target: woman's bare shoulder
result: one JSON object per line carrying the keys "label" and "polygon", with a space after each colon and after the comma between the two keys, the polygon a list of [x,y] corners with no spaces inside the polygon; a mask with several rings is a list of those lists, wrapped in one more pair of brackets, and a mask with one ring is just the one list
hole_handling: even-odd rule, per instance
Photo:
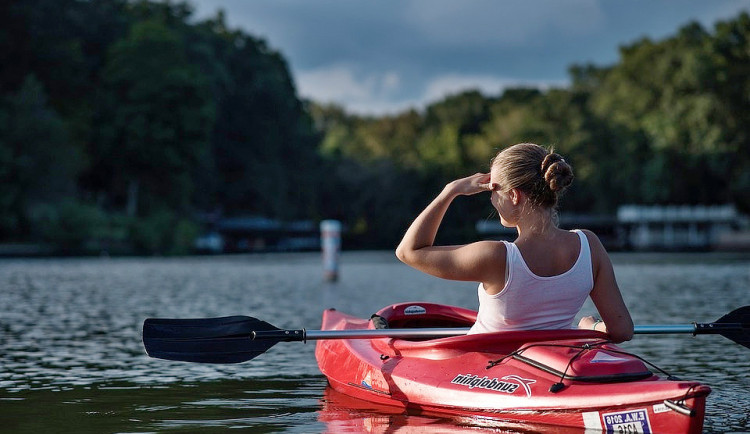
{"label": "woman's bare shoulder", "polygon": [[492,263],[496,261],[500,261],[504,264],[507,254],[507,250],[506,243],[502,241],[490,240],[484,240],[473,243],[479,251],[483,252],[484,259],[485,259]]}
{"label": "woman's bare shoulder", "polygon": [[604,250],[604,248],[599,238],[592,230],[585,229],[580,230],[585,234],[593,253],[593,251],[600,252]]}
{"label": "woman's bare shoulder", "polygon": [[593,232],[589,230],[583,230],[588,240],[590,248],[592,265],[595,277],[599,274],[600,267],[603,267],[611,269],[611,262],[608,253],[597,235]]}

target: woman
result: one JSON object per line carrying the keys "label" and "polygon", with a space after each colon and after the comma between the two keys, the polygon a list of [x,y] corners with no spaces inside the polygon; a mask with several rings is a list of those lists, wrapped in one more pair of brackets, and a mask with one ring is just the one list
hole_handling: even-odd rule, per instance
{"label": "woman", "polygon": [[[597,236],[588,230],[567,231],[559,229],[555,224],[557,198],[572,183],[573,175],[570,165],[559,155],[534,144],[522,143],[503,150],[493,159],[490,174],[480,173],[450,182],[412,223],[396,250],[396,254],[401,261],[424,272],[441,278],[465,281],[479,281],[479,307],[477,320],[469,333],[510,330],[570,328],[575,317],[589,295],[603,320],[583,317],[578,327],[606,332],[614,342],[622,342],[632,338],[633,324],[618,287],[609,257]],[[472,195],[486,191],[491,191],[491,203],[498,212],[503,226],[517,229],[518,237],[513,243],[501,241],[482,241],[458,246],[435,246],[434,241],[439,226],[451,202],[460,195]]]}

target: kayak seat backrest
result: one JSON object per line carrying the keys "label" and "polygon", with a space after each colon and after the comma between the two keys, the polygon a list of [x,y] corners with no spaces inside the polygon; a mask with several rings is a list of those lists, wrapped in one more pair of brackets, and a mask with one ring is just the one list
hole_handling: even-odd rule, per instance
{"label": "kayak seat backrest", "polygon": [[476,320],[476,311],[459,307],[430,303],[401,303],[385,307],[373,315],[371,328],[451,328],[470,327]]}
{"label": "kayak seat backrest", "polygon": [[632,381],[647,378],[653,375],[643,361],[636,357],[625,352],[618,347],[610,343],[604,343],[584,346],[581,341],[557,341],[538,342],[524,346],[513,354],[513,359],[530,365],[557,376],[565,375],[565,379],[576,381],[604,383]]}

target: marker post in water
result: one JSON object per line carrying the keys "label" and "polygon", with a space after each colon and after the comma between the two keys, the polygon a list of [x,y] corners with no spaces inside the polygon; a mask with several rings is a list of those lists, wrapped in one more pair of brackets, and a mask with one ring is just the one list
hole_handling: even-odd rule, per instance
{"label": "marker post in water", "polygon": [[323,260],[324,280],[332,282],[338,280],[338,267],[339,253],[341,245],[341,223],[336,220],[324,220],[320,222],[321,238],[321,244]]}

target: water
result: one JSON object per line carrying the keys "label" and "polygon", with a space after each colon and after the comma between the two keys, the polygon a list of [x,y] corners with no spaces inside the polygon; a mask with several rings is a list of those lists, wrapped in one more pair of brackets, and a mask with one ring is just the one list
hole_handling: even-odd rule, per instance
{"label": "water", "polygon": [[[148,359],[141,346],[141,326],[145,317],[205,317],[241,314],[256,316],[280,327],[318,329],[322,310],[329,307],[366,317],[387,303],[424,300],[476,308],[476,284],[445,281],[426,276],[398,263],[390,252],[344,252],[340,282],[324,284],[319,253],[165,259],[161,258],[0,260],[0,432],[220,432],[243,427],[255,432],[420,432],[428,426],[431,432],[509,432],[514,427],[407,414],[350,400],[330,390],[315,364],[313,343],[280,343],[258,358],[239,365],[203,365]],[[612,256],[619,283],[637,324],[678,324],[713,321],[734,308],[750,304],[750,255],[661,255],[625,254]],[[623,347],[642,355],[677,376],[707,383],[714,389],[708,400],[705,432],[750,432],[750,351],[720,336],[640,335]],[[588,303],[580,315],[594,313]]]}

